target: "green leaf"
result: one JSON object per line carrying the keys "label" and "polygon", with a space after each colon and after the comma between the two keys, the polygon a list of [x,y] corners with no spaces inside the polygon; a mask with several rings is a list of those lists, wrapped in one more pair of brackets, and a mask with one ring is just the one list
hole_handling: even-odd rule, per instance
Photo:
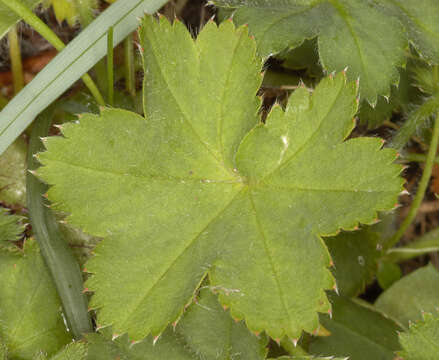
{"label": "green leaf", "polygon": [[377,280],[380,287],[384,290],[388,288],[402,277],[402,272],[398,264],[390,261],[382,260],[379,263],[377,275]]}
{"label": "green leaf", "polygon": [[[72,360],[88,359],[93,360],[121,359],[142,360],[170,359],[177,360],[226,360],[230,359],[243,360],[260,360],[265,359],[267,338],[263,336],[257,337],[249,332],[242,322],[235,322],[225,310],[219,305],[217,297],[213,295],[209,289],[205,288],[200,291],[200,295],[196,302],[190,306],[179,323],[175,325],[174,330],[168,329],[158,338],[154,339],[150,337],[138,343],[131,343],[126,334],[121,336],[112,336],[110,328],[102,329],[99,334],[90,334],[86,336],[86,352],[83,357],[73,357]],[[71,359],[64,355],[70,347],[73,353],[74,345],[70,345],[51,360]],[[78,345],[82,350],[85,344]]]}
{"label": "green leaf", "polygon": [[[15,13],[11,12],[9,8],[6,6],[0,3],[0,38],[1,38],[6,35],[6,34],[12,26],[16,24],[21,19]],[[22,0],[24,5],[28,6],[29,8],[33,8],[42,0]]]}
{"label": "green leaf", "polygon": [[40,353],[34,360],[49,360],[47,359],[54,360],[85,360],[87,353],[87,348],[85,343],[81,342],[69,343],[65,348],[64,348],[53,356],[47,357],[44,353]]}
{"label": "green leaf", "polygon": [[0,201],[11,206],[26,206],[26,186],[25,182],[27,145],[23,138],[18,138],[0,157]]}
{"label": "green leaf", "polygon": [[40,113],[100,60],[107,52],[107,41],[106,36],[109,26],[114,26],[114,46],[120,42],[138,26],[137,18],[145,13],[152,13],[162,6],[167,0],[125,0],[116,2],[108,8],[91,24],[66,46],[64,50],[57,56],[16,96],[10,101],[0,114],[0,155],[35,118]]}
{"label": "green leaf", "polygon": [[287,0],[263,1],[259,0],[239,1],[219,0],[214,2],[226,6],[239,7],[232,18],[239,24],[248,24],[258,43],[258,51],[264,56],[279,52],[291,47],[298,47],[304,40],[318,36],[318,42],[320,59],[324,69],[329,72],[340,71],[347,67],[349,79],[355,80],[360,77],[360,95],[374,105],[377,100],[377,95],[390,95],[390,84],[397,84],[399,77],[397,67],[405,64],[404,51],[407,46],[407,41],[402,26],[395,16],[390,17],[381,10],[374,7],[367,1],[361,0]]}
{"label": "green leaf", "polygon": [[273,359],[268,359],[271,360],[349,360],[346,358],[337,358],[330,356],[332,357],[321,357],[305,356],[295,357],[297,356],[290,357],[292,356],[283,356]]}
{"label": "green leaf", "polygon": [[4,242],[9,241],[16,241],[23,232],[24,228],[20,223],[21,218],[19,216],[11,215],[7,215],[7,210],[1,207],[0,208],[0,247],[6,246]]}
{"label": "green leaf", "polygon": [[439,352],[439,316],[437,312],[433,314],[427,313],[423,313],[423,321],[420,321],[411,325],[409,331],[400,334],[400,342],[404,350],[398,354],[405,360],[436,360]]}
{"label": "green leaf", "polygon": [[377,308],[398,321],[404,326],[408,326],[409,321],[413,322],[421,319],[421,312],[432,312],[437,309],[439,302],[439,273],[432,264],[423,267],[404,277],[380,295],[375,304]]}
{"label": "green leaf", "polygon": [[376,217],[376,211],[393,208],[402,186],[394,150],[381,148],[382,142],[375,138],[361,138],[344,141],[354,126],[352,118],[357,108],[356,83],[347,83],[344,73],[323,80],[311,95],[303,87],[294,93],[285,112],[277,106],[268,116],[266,125],[258,122],[257,113],[260,104],[256,95],[261,79],[261,60],[255,57],[255,44],[247,35],[246,28],[235,29],[230,21],[218,27],[212,21],[201,31],[195,43],[182,23],[169,24],[163,17],[159,24],[147,16],[141,32],[145,66],[144,102],[146,119],[127,111],[106,109],[99,116],[83,115],[78,124],[68,124],[62,127],[63,137],[46,138],[47,151],[39,155],[44,166],[37,171],[47,183],[54,184],[48,194],[55,208],[70,214],[66,220],[88,232],[106,238],[95,250],[96,256],[87,263],[87,270],[93,274],[86,287],[95,292],[90,306],[98,309],[98,324],[111,324],[116,333],[128,332],[134,339],[162,332],[168,323],[178,319],[204,277],[209,273],[210,285],[220,293],[220,302],[230,307],[233,318],[244,319],[251,330],[259,332],[264,330],[273,338],[289,337],[298,339],[302,330],[313,331],[318,327],[317,312],[330,310],[324,291],[335,286],[328,268],[330,257],[320,235],[333,235],[339,228],[352,229],[360,222],[371,223]]}
{"label": "green leaf", "polygon": [[231,318],[230,314],[221,307],[216,296],[212,295],[209,289],[205,288],[200,291],[200,297],[185,313],[182,319],[178,324],[176,328],[176,333],[183,341],[185,348],[188,348],[201,359],[223,360],[232,359],[248,360],[253,359],[265,359],[267,340],[265,336],[261,335],[257,337],[250,333],[243,322],[236,322]]}
{"label": "green leaf", "polygon": [[437,20],[437,14],[439,11],[439,3],[435,0],[425,0],[421,1],[413,0],[373,0],[390,10],[390,14],[398,17],[405,26],[411,41],[420,54],[428,60],[437,64],[439,63],[439,23]]}
{"label": "green leaf", "polygon": [[6,346],[8,356],[12,359],[32,359],[39,350],[51,355],[72,339],[66,330],[61,314],[59,298],[34,240],[25,241],[24,251],[0,249],[0,342]]}
{"label": "green leaf", "polygon": [[380,253],[377,248],[379,238],[378,234],[373,232],[367,228],[365,228],[357,232],[344,232],[335,237],[325,238],[325,242],[333,259],[334,263],[333,272],[340,294],[348,296],[356,296],[365,289],[366,284],[372,280],[377,268],[377,263]]}
{"label": "green leaf", "polygon": [[370,306],[363,306],[359,303],[346,298],[333,296],[333,314],[332,319],[325,315],[321,315],[321,322],[324,327],[332,333],[327,337],[319,337],[311,342],[309,350],[312,354],[329,356],[333,355],[338,356],[349,356],[350,360],[394,360],[394,351],[401,349],[398,342],[397,331],[401,329],[393,322],[385,317]]}

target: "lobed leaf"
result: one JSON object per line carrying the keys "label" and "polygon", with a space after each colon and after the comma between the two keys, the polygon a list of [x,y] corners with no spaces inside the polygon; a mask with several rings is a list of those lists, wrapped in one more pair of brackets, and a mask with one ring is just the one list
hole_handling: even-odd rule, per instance
{"label": "lobed leaf", "polygon": [[347,82],[344,73],[323,80],[311,95],[303,87],[293,94],[285,111],[276,106],[268,116],[266,124],[258,123],[257,113],[260,103],[256,96],[261,80],[261,59],[255,56],[255,42],[249,38],[245,26],[236,30],[230,21],[218,26],[210,22],[194,41],[182,23],[170,24],[163,18],[158,22],[146,16],[140,35],[144,51],[145,76],[144,91],[145,118],[125,110],[104,109],[100,115],[83,115],[78,124],[66,124],[62,129],[63,137],[46,138],[47,152],[41,153],[39,175],[52,186],[48,194],[55,208],[70,214],[66,220],[94,235],[105,237],[95,250],[96,256],[87,263],[87,271],[94,274],[87,282],[87,288],[95,292],[90,307],[98,309],[98,324],[112,324],[115,333],[128,332],[135,340],[150,334],[159,335],[169,323],[178,319],[207,274],[211,285],[218,292],[222,304],[230,307],[232,316],[245,321],[250,329],[258,332],[265,331],[273,338],[289,337],[298,339],[303,329],[312,333],[318,326],[317,312],[327,312],[330,307],[323,290],[334,287],[334,281],[328,269],[330,257],[320,235],[334,235],[340,228],[353,229],[359,222],[372,223],[376,217],[376,211],[393,208],[402,186],[394,150],[382,149],[380,139],[364,138],[345,140],[354,126],[352,118],[357,109],[357,89],[355,83]]}
{"label": "lobed leaf", "polygon": [[18,95],[14,97],[0,113],[0,155],[18,137],[35,118],[39,114],[63,93],[86,72],[96,64],[107,52],[107,41],[106,36],[109,26],[114,26],[114,44],[116,45],[139,26],[136,21],[137,17],[142,16],[145,12],[152,13],[162,6],[167,0],[123,0],[115,3],[101,13],[99,17],[67,45],[65,49],[50,62]]}
{"label": "lobed leaf", "polygon": [[50,360],[71,359],[66,356],[69,351],[73,352],[76,347],[79,351],[84,349],[82,357],[73,357],[72,360],[83,360],[88,359],[92,360],[121,359],[144,360],[170,359],[179,360],[225,360],[229,359],[244,360],[265,360],[267,338],[262,336],[257,337],[249,332],[242,322],[236,323],[219,304],[217,298],[205,287],[201,292],[197,302],[191,305],[181,321],[174,327],[174,331],[168,329],[158,338],[154,339],[149,337],[140,342],[134,343],[130,342],[127,335],[116,336],[112,339],[111,328],[102,329],[99,334],[88,334],[85,343],[79,343],[69,346]]}
{"label": "lobed leaf", "polygon": [[0,207],[0,247],[6,246],[5,241],[14,241],[18,240],[19,236],[23,233],[24,229],[20,223],[21,217],[14,215],[8,215],[6,209]]}
{"label": "lobed leaf", "polygon": [[423,320],[413,324],[411,324],[409,331],[401,333],[399,339],[404,350],[399,353],[403,360],[436,360],[439,349],[439,315],[435,312],[434,314],[426,313],[423,314]]}
{"label": "lobed leaf", "polygon": [[59,299],[35,241],[31,240],[25,242],[23,251],[0,248],[0,343],[5,346],[7,355],[14,359],[31,359],[39,351],[51,354],[70,341],[71,337],[66,330],[62,317]]}
{"label": "lobed leaf", "polygon": [[437,14],[439,11],[439,3],[435,0],[425,0],[421,1],[413,0],[373,0],[377,3],[389,10],[389,14],[398,17],[405,27],[408,33],[410,40],[421,55],[431,62],[439,64],[439,23],[437,20]]}
{"label": "lobed leaf", "polygon": [[258,50],[262,56],[266,56],[282,51],[288,48],[299,46],[304,40],[318,36],[318,43],[320,60],[326,72],[340,71],[348,67],[348,78],[354,80],[360,78],[361,96],[374,105],[377,100],[377,95],[389,96],[390,92],[390,85],[398,83],[399,76],[397,68],[405,63],[404,52],[407,46],[407,41],[402,27],[396,16],[389,16],[379,9],[371,5],[371,1],[357,0],[278,0],[270,1],[252,0],[241,1],[219,0],[214,3],[225,6],[238,7],[232,18],[239,24],[248,24],[258,43]]}

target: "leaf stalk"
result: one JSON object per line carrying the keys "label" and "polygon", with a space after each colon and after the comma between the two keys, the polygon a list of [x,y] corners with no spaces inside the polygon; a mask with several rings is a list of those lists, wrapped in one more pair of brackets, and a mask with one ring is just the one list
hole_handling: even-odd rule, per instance
{"label": "leaf stalk", "polygon": [[420,206],[425,195],[426,190],[432,173],[433,166],[435,162],[436,155],[439,142],[439,111],[435,118],[433,131],[430,145],[427,156],[423,173],[421,179],[419,183],[418,190],[412,203],[408,214],[399,228],[395,235],[390,239],[386,245],[388,248],[392,247],[397,244],[411,224],[415,218],[418,210]]}

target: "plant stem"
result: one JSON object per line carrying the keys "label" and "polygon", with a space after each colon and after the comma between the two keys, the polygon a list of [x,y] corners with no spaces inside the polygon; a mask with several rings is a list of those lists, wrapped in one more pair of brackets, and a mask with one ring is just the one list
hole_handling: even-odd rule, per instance
{"label": "plant stem", "polygon": [[419,183],[418,190],[414,199],[412,203],[408,214],[399,228],[395,235],[390,239],[386,245],[389,248],[394,246],[402,237],[416,216],[418,210],[424,197],[431,175],[437,151],[439,140],[439,112],[437,113],[434,125],[433,132],[430,145],[427,156],[423,173],[421,179]]}
{"label": "plant stem", "polygon": [[433,252],[439,251],[439,228],[436,228],[421,237],[417,240],[405,246],[389,249],[385,255],[385,259],[392,262],[400,262],[423,255],[428,253]]}
{"label": "plant stem", "polygon": [[11,62],[11,66],[13,78],[14,92],[16,94],[23,88],[24,84],[23,68],[21,58],[21,54],[19,41],[17,31],[17,26],[13,26],[8,33],[9,49]]}
{"label": "plant stem", "polygon": [[124,47],[125,69],[125,75],[126,89],[130,93],[134,98],[136,94],[135,79],[135,72],[134,57],[133,48],[132,35],[129,35],[124,41]]}
{"label": "plant stem", "polygon": [[[87,298],[83,291],[83,284],[82,275],[78,264],[71,252],[58,227],[58,223],[48,205],[48,201],[42,197],[47,192],[48,186],[39,181],[32,173],[28,172],[26,178],[27,202],[31,224],[42,255],[52,277],[59,295],[68,327],[75,339],[81,339],[84,333],[89,333],[93,330],[87,307]],[[34,123],[31,133],[27,161],[29,171],[37,170],[39,164],[33,155],[44,149],[39,138],[47,136],[51,123],[54,108],[50,107],[41,114]]]}
{"label": "plant stem", "polygon": [[[26,6],[22,4],[22,2],[18,0],[0,0],[1,2],[18,15],[28,24],[31,26],[43,37],[59,51],[60,51],[66,46],[51,29]],[[105,102],[97,87],[91,78],[87,73],[82,76],[84,83],[90,91],[98,103],[103,106],[105,105]]]}
{"label": "plant stem", "polygon": [[113,71],[114,67],[113,62],[114,64],[113,57],[113,27],[110,27],[108,31],[107,40],[107,72],[108,82],[107,80],[108,88],[108,101],[110,106],[114,106],[114,75]]}
{"label": "plant stem", "polygon": [[[424,162],[427,160],[427,156],[425,154],[409,153],[410,154],[405,154],[401,159],[401,161],[406,162]],[[435,157],[434,159],[434,163],[437,164],[439,164],[439,157]]]}

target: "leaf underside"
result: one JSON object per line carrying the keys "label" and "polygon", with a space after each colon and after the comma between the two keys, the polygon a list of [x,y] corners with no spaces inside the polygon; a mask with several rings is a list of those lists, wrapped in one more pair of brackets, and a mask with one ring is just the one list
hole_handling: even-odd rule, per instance
{"label": "leaf underside", "polygon": [[298,338],[302,330],[313,331],[318,325],[317,312],[326,312],[330,309],[324,290],[334,287],[334,281],[328,269],[330,257],[320,235],[334,235],[340,228],[353,229],[359,222],[372,223],[378,210],[392,209],[402,188],[400,166],[393,164],[396,154],[392,149],[381,150],[381,140],[370,138],[345,140],[354,126],[352,119],[357,109],[357,87],[342,74],[324,79],[311,96],[306,89],[298,89],[291,97],[286,112],[276,106],[270,113],[265,124],[260,124],[257,114],[260,104],[256,96],[261,80],[261,59],[255,55],[255,44],[244,27],[235,30],[233,23],[227,21],[218,27],[212,21],[203,28],[195,42],[182,23],[169,24],[163,17],[159,22],[146,16],[140,33],[145,67],[144,94],[145,118],[126,111],[105,108],[99,116],[83,114],[79,124],[67,124],[62,129],[63,137],[46,138],[47,151],[38,156],[44,165],[39,170],[40,177],[52,186],[48,193],[54,207],[69,214],[67,221],[94,235],[105,237],[95,250],[96,256],[87,263],[87,271],[94,274],[85,285],[94,293],[90,307],[98,309],[98,325],[112,324],[115,333],[127,332],[135,339],[162,332],[167,324],[179,318],[202,280],[208,275],[211,288],[218,292],[221,304],[230,306],[233,318],[244,319],[252,331],[265,331],[273,338],[289,337]]}

